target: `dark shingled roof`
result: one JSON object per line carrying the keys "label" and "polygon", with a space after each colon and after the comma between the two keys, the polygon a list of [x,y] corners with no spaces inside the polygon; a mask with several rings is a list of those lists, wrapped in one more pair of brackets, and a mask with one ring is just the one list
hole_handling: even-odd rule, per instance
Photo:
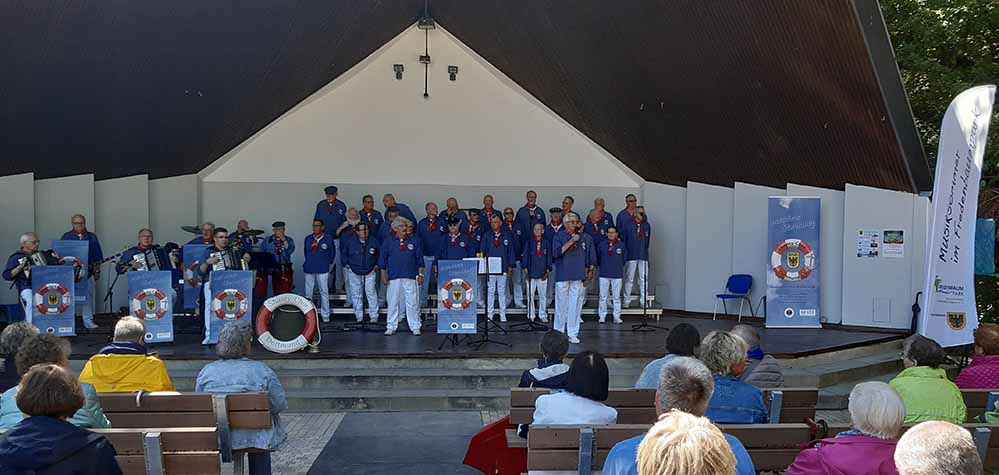
{"label": "dark shingled roof", "polygon": [[[648,181],[678,184],[693,181],[724,185],[738,181],[782,187],[789,182],[836,188],[852,183],[905,191],[929,190],[931,179],[876,0],[632,0],[621,2],[598,0],[432,0],[431,12],[443,27]],[[3,0],[0,18],[0,55],[5,71],[0,77],[0,138],[5,156],[3,174],[33,171],[41,178],[93,172],[98,179],[148,173],[153,178],[197,172],[400,33],[422,13],[423,0],[303,0],[295,2],[201,0],[194,2],[71,2]]]}

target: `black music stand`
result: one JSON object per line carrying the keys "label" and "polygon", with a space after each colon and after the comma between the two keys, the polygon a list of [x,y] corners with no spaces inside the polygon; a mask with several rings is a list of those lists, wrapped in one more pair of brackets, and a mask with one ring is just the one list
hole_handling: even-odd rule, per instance
{"label": "black music stand", "polygon": [[640,293],[640,298],[644,293],[644,298],[642,298],[643,318],[643,322],[637,325],[632,325],[632,331],[639,332],[655,332],[657,329],[662,330],[669,331],[669,328],[656,325],[649,324],[648,307],[648,296],[647,292],[648,272],[648,268],[647,266],[646,275],[646,281],[644,287]]}
{"label": "black music stand", "polygon": [[[539,322],[529,319],[530,315],[534,314],[534,302],[533,293],[530,286],[531,286],[530,280],[528,277],[527,282],[528,304],[527,317],[529,318],[524,322],[514,324],[510,326],[510,330],[519,329],[516,331],[524,332],[545,331],[549,330],[549,326]],[[521,272],[526,272],[526,268],[525,270]],[[524,327],[523,330],[519,328]]]}
{"label": "black music stand", "polygon": [[[491,339],[490,336],[490,326],[494,326],[504,333],[508,333],[506,329],[490,319],[488,315],[484,313],[484,321],[480,324],[483,328],[482,336],[478,338],[473,338],[469,334],[469,341],[465,344],[470,345],[475,345],[475,350],[479,350],[483,345],[491,343],[510,347],[511,344]],[[488,258],[484,258],[486,261],[486,269],[479,268],[478,275],[503,275],[502,269],[497,273],[489,273],[488,266]],[[476,309],[476,314],[478,319],[478,309]],[[505,298],[505,296],[498,296],[498,298]],[[488,282],[486,287],[488,290]]]}

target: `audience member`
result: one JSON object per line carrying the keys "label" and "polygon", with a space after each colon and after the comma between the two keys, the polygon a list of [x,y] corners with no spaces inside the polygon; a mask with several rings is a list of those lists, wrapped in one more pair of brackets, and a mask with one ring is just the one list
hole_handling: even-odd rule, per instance
{"label": "audience member", "polygon": [[695,326],[685,323],[680,323],[672,328],[669,332],[666,341],[666,355],[649,363],[643,370],[635,385],[636,389],[655,389],[659,385],[661,369],[665,363],[678,356],[696,357],[696,353],[701,341],[701,337]]}
{"label": "audience member", "polygon": [[540,346],[542,358],[538,360],[537,368],[524,371],[519,384],[520,388],[535,387],[554,389],[562,389],[569,366],[562,362],[568,351],[569,343],[567,337],[564,333],[554,330],[549,330],[544,334]]}
{"label": "audience member", "polygon": [[889,384],[879,382],[865,382],[855,386],[850,394],[848,407],[853,428],[834,437],[814,441],[804,448],[787,471],[787,475],[845,475],[849,474],[868,475],[894,475],[898,474],[893,458],[898,436],[901,431],[906,412],[902,400]]}
{"label": "audience member", "polygon": [[[35,365],[46,364],[54,364],[68,370],[70,346],[68,341],[49,334],[40,334],[28,339],[23,343],[16,356],[16,366],[19,374],[24,375]],[[95,388],[91,384],[80,383],[84,401],[79,409],[66,421],[79,427],[90,428],[110,428],[110,423],[104,414],[99,402]],[[20,386],[16,386],[4,392],[0,398],[0,428],[10,428],[19,423],[24,417],[24,410],[20,408],[18,395]]]}
{"label": "audience member", "polygon": [[740,379],[747,383],[760,388],[775,388],[783,386],[783,374],[782,369],[777,359],[764,353],[760,347],[760,337],[756,327],[744,324],[739,324],[732,328],[731,332],[744,340],[748,348],[747,356],[748,360],[746,369]]}
{"label": "audience member", "polygon": [[940,421],[930,421],[917,424],[902,435],[898,442],[894,455],[894,461],[900,475],[979,475],[983,473],[983,465],[970,434],[966,429],[948,422]]}
{"label": "audience member", "polygon": [[746,344],[741,338],[729,332],[713,331],[706,336],[700,347],[700,358],[714,375],[715,388],[705,415],[716,423],[766,423],[768,419],[768,412],[760,389],[744,382],[739,379],[745,370],[747,362]]}
{"label": "audience member", "polygon": [[706,418],[696,416],[675,410],[664,416],[652,427],[639,446],[637,454],[638,464],[638,474],[643,475],[732,475],[736,473],[736,461],[721,431]]}
{"label": "audience member", "polygon": [[65,368],[56,364],[38,364],[27,371],[20,384],[21,391],[17,394],[16,405],[28,416],[0,437],[0,473],[11,475],[52,475],[63,474],[86,475],[115,475],[123,473],[117,462],[115,449],[105,437],[67,422],[67,418],[79,412],[84,405],[86,399],[80,384]]}
{"label": "audience member", "polygon": [[[272,419],[272,428],[255,430],[234,430],[231,437],[233,450],[252,448],[270,450],[278,448],[285,440],[287,435],[278,414],[287,408],[285,391],[275,373],[263,363],[245,358],[251,348],[254,333],[247,323],[239,321],[231,321],[226,323],[220,333],[216,350],[220,360],[208,364],[202,369],[197,378],[195,391],[214,393],[267,392],[269,396]],[[249,452],[249,474],[254,475],[270,475],[270,452]]]}
{"label": "audience member", "polygon": [[33,336],[39,333],[37,327],[25,321],[20,321],[7,326],[0,335],[0,354],[3,358],[2,365],[0,369],[0,392],[6,391],[19,383],[21,375],[17,371],[15,360],[16,354],[24,341]]}
{"label": "audience member", "polygon": [[964,423],[966,418],[966,407],[961,393],[957,386],[949,380],[944,369],[940,367],[945,361],[946,355],[941,347],[934,341],[920,335],[914,335],[904,340],[902,357],[905,369],[889,382],[903,400],[907,413],[904,423],[911,424],[934,420],[941,420],[957,424]]}
{"label": "audience member", "polygon": [[[656,394],[656,411],[660,417],[675,409],[695,416],[703,416],[714,388],[714,381],[711,373],[703,363],[691,357],[674,357],[663,366]],[[641,435],[618,443],[612,448],[603,466],[603,475],[636,475],[638,471],[636,455],[638,448],[647,435]],[[725,439],[728,443],[735,458],[736,474],[741,475],[752,475],[756,473],[750,456],[739,440],[735,436],[724,434]]]}
{"label": "audience member", "polygon": [[126,315],[115,324],[113,342],[103,348],[87,362],[80,375],[80,382],[92,384],[98,393],[148,391],[175,391],[174,386],[170,379],[165,365],[156,355],[148,353],[145,344],[145,328],[142,319]]}
{"label": "audience member", "polygon": [[[954,382],[960,389],[991,389],[999,387],[999,324],[980,323],[978,328],[974,332],[974,354],[969,365],[962,370]],[[991,411],[994,408],[986,408]]]}

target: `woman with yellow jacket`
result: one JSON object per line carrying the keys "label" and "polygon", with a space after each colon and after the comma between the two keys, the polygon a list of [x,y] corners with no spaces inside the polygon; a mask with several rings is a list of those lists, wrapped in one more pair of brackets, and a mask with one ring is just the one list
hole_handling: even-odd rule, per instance
{"label": "woman with yellow jacket", "polygon": [[890,383],[902,399],[906,408],[905,424],[913,424],[926,421],[939,420],[960,424],[965,423],[967,411],[961,392],[955,384],[949,380],[944,369],[940,367],[945,361],[946,355],[938,343],[920,335],[914,335],[904,341],[902,355],[905,368]]}

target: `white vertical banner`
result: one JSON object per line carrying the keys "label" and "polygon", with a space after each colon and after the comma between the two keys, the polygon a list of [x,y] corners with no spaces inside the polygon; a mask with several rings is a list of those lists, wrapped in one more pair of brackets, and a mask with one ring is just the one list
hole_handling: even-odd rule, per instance
{"label": "white vertical banner", "polygon": [[932,220],[930,238],[927,242],[927,271],[923,294],[925,305],[919,322],[919,333],[938,342],[945,347],[973,343],[973,332],[978,324],[974,283],[974,248],[975,224],[982,165],[995,94],[995,85],[987,85],[968,89],[956,97],[948,108],[942,122],[932,198]]}

